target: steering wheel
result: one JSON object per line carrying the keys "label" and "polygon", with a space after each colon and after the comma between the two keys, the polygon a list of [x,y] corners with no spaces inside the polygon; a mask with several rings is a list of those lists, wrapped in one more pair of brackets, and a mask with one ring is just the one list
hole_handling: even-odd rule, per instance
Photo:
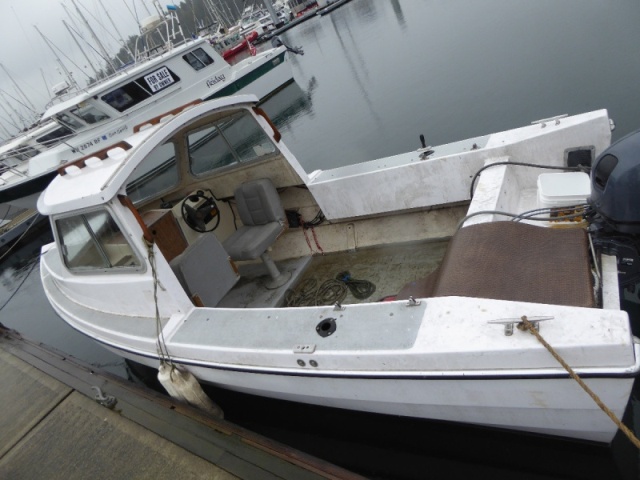
{"label": "steering wheel", "polygon": [[[214,198],[205,195],[203,191],[200,190],[195,193],[186,197],[181,204],[181,214],[186,224],[192,229],[201,233],[209,232],[215,230],[218,226],[220,222],[220,212]],[[194,204],[201,200],[205,200],[196,209],[187,202]],[[213,221],[213,226],[206,226]]]}

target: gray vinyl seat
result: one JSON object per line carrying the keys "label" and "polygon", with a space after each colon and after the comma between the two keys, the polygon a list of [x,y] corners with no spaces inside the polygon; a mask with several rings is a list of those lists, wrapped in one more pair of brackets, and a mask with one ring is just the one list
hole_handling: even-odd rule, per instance
{"label": "gray vinyl seat", "polygon": [[228,254],[213,233],[205,233],[184,251],[170,262],[170,266],[186,292],[197,306],[215,307],[224,296],[228,293],[238,280],[239,276],[235,267],[231,262]]}
{"label": "gray vinyl seat", "polygon": [[243,225],[222,243],[225,249],[233,261],[252,260],[260,257],[266,267],[272,280],[266,284],[268,288],[276,288],[283,285],[288,279],[288,275],[281,274],[267,252],[269,248],[284,230],[286,216],[277,191],[270,179],[263,178],[244,183],[237,188],[234,193],[238,213]]}

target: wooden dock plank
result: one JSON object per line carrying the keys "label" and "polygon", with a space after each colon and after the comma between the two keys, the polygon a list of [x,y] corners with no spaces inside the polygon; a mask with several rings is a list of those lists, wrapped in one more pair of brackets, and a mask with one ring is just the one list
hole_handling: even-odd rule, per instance
{"label": "wooden dock plank", "polygon": [[0,417],[0,457],[9,450],[34,427],[67,396],[72,392],[71,388],[45,374],[24,362],[19,360],[7,352],[0,350],[0,372],[2,372],[2,388],[0,388],[0,405],[2,405],[2,413]]}
{"label": "wooden dock plank", "polygon": [[5,456],[0,460],[0,478],[38,478],[80,480],[106,478],[152,478],[160,480],[191,479],[207,479],[226,480],[239,478],[191,453],[133,422],[77,393],[73,392],[26,436]]}
{"label": "wooden dock plank", "polygon": [[[170,398],[116,376],[105,373],[94,372],[93,368],[60,352],[24,339],[14,332],[0,328],[0,352],[24,361],[43,374],[56,378],[66,389],[67,396],[70,389],[76,391],[58,405],[57,409],[69,408],[77,403],[76,397],[83,398],[93,406],[83,414],[89,416],[96,408],[104,413],[103,418],[109,418],[113,415],[133,423],[145,433],[170,442],[174,446],[239,478],[315,480],[321,478],[348,479],[361,479],[358,475],[263,437],[231,423],[212,418],[192,407],[175,402]],[[5,478],[7,464],[18,464],[20,458],[27,465],[29,442],[25,441],[7,455],[0,457],[0,478]],[[116,413],[90,400],[93,396],[92,386],[99,386],[104,393],[117,397]],[[63,415],[56,411],[48,414],[52,417],[42,420],[29,438],[44,429],[47,422],[53,422],[54,415]],[[127,462],[112,454],[112,461],[119,464],[110,468],[115,472],[110,478],[118,478],[120,473],[117,469]],[[139,471],[135,478],[152,478],[145,475],[146,468]],[[158,462],[163,463],[171,454],[166,457],[160,455]],[[90,433],[83,430],[85,438],[93,439]],[[105,449],[119,450],[108,443]],[[4,378],[4,369],[0,367],[0,378]],[[21,449],[25,449],[22,457],[16,452]],[[184,476],[178,474],[177,478],[200,478]],[[74,478],[67,475],[54,478]],[[6,400],[16,402],[15,397]],[[138,436],[131,433],[130,438]]]}

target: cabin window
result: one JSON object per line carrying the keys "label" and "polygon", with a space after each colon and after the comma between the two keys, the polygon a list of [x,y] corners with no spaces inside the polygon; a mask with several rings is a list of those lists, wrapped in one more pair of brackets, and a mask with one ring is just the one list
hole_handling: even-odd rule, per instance
{"label": "cabin window", "polygon": [[106,270],[111,271],[126,268],[139,268],[141,264],[138,257],[113,218],[106,209],[55,219],[55,225],[64,263],[70,271],[81,272],[85,271]]}
{"label": "cabin window", "polygon": [[209,65],[214,63],[213,59],[201,48],[197,48],[183,56],[183,58],[190,66],[196,70],[200,70],[204,68]]}
{"label": "cabin window", "polygon": [[25,161],[39,154],[40,151],[30,146],[26,145],[16,149],[8,152],[8,156],[12,156],[21,161]]}
{"label": "cabin window", "polygon": [[55,115],[55,117],[60,123],[66,127],[70,128],[71,130],[76,131],[80,129],[85,125],[77,119],[66,113],[60,113]]}
{"label": "cabin window", "polygon": [[101,97],[102,100],[118,111],[122,112],[143,101],[150,97],[151,94],[135,82],[131,82],[106,94]]}
{"label": "cabin window", "polygon": [[135,169],[129,178],[126,188],[127,196],[136,204],[155,196],[177,185],[180,178],[176,161],[176,152],[175,145],[170,142],[155,147]]}
{"label": "cabin window", "polygon": [[89,124],[97,123],[110,118],[109,116],[101,111],[96,107],[92,105],[84,103],[81,103],[69,111],[74,115],[80,118]]}
{"label": "cabin window", "polygon": [[180,81],[180,78],[171,70],[164,66],[160,68],[136,79],[103,95],[101,99],[119,112],[123,112]]}
{"label": "cabin window", "polygon": [[247,162],[260,159],[276,152],[276,147],[251,115],[247,111],[243,111],[218,121],[188,135],[190,168],[193,174],[200,175],[240,162]]}
{"label": "cabin window", "polygon": [[64,126],[61,126],[55,130],[36,139],[37,142],[47,147],[50,147],[56,144],[61,142],[64,138],[69,136],[73,134],[72,130]]}

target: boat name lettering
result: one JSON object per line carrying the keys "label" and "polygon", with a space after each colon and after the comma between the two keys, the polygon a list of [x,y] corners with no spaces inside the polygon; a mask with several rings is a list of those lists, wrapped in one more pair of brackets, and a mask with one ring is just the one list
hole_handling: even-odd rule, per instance
{"label": "boat name lettering", "polygon": [[208,79],[206,83],[208,87],[211,87],[215,85],[220,82],[224,82],[225,80],[225,76],[226,75],[222,74],[220,75],[216,75],[215,77]]}
{"label": "boat name lettering", "polygon": [[162,68],[156,71],[144,76],[144,78],[152,92],[154,93],[159,91],[175,82],[175,80],[169,71],[166,67],[162,67]]}
{"label": "boat name lettering", "polygon": [[[110,132],[107,134],[108,138],[111,138],[124,132],[128,130],[128,126],[126,125],[124,125],[115,130]],[[105,135],[104,137],[103,135],[103,139],[106,139]]]}

